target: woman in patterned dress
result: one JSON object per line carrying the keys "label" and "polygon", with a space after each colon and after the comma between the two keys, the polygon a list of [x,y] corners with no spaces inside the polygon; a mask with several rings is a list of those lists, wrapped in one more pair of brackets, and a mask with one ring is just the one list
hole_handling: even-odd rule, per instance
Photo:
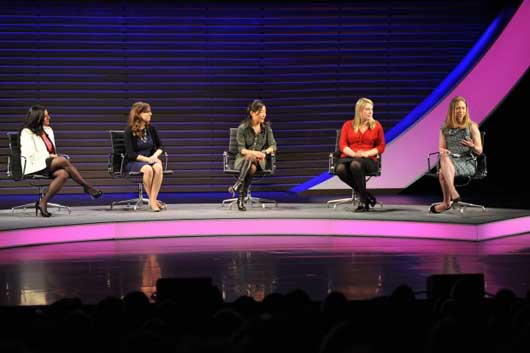
{"label": "woman in patterned dress", "polygon": [[481,154],[483,149],[479,128],[477,124],[470,119],[468,107],[466,99],[458,95],[451,100],[446,118],[440,132],[439,146],[440,158],[439,181],[442,189],[443,199],[441,203],[433,204],[430,209],[430,213],[440,213],[457,206],[461,200],[458,192],[455,187],[454,182],[455,176],[470,176],[475,174],[477,165],[476,160],[476,156]]}

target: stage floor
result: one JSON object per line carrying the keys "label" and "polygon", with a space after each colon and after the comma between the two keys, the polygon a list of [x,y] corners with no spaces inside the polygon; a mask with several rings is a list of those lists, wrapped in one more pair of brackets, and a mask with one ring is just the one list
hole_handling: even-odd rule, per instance
{"label": "stage floor", "polygon": [[73,207],[71,214],[64,212],[54,212],[51,218],[36,217],[33,209],[17,210],[13,215],[9,209],[0,210],[0,248],[67,242],[165,237],[202,236],[267,235],[320,235],[357,237],[362,236],[482,241],[502,237],[530,233],[530,210],[489,208],[485,210],[469,208],[462,213],[456,209],[440,214],[429,214],[427,205],[404,205],[386,204],[382,207],[378,206],[366,213],[354,213],[352,204],[339,206],[335,209],[322,203],[281,203],[276,206],[269,205],[265,208],[257,206],[248,208],[245,213],[234,208],[223,207],[218,203],[186,204],[168,204],[168,210],[156,213],[145,210],[128,210],[123,207],[115,207],[112,211],[109,206]]}
{"label": "stage floor", "polygon": [[487,292],[494,293],[501,288],[510,288],[523,297],[528,290],[530,231],[530,210],[487,208],[484,213],[479,209],[467,209],[463,214],[454,209],[442,214],[428,214],[428,202],[409,203],[402,198],[380,198],[387,202],[368,213],[354,213],[352,204],[329,208],[323,203],[304,203],[282,202],[276,207],[250,208],[245,212],[221,207],[219,203],[171,203],[166,211],[156,213],[145,210],[132,211],[119,208],[112,210],[106,205],[72,207],[72,214],[56,213],[50,218],[36,217],[34,210],[18,211],[13,215],[6,206],[0,213],[0,305],[24,305],[49,304],[63,297],[79,297],[86,303],[94,304],[106,296],[122,296],[131,290],[140,290],[149,295],[155,293],[155,281],[161,277],[212,277],[228,302],[249,294],[259,301],[272,292],[285,293],[296,288],[302,288],[314,299],[321,300],[332,290],[342,291],[349,299],[365,299],[390,294],[399,284],[408,283],[415,291],[424,291],[427,276],[437,273],[481,273],[485,275]]}

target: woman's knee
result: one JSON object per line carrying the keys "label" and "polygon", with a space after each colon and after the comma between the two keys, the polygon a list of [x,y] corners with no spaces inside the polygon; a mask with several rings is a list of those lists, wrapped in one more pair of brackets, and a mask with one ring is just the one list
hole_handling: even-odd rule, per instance
{"label": "woman's knee", "polygon": [[162,174],[163,170],[163,168],[161,164],[159,163],[157,163],[152,165],[152,169],[155,174]]}
{"label": "woman's knee", "polygon": [[346,169],[344,165],[344,164],[341,163],[341,164],[336,165],[335,170],[336,174],[341,175],[345,175],[346,173]]}
{"label": "woman's knee", "polygon": [[147,177],[152,177],[154,172],[152,167],[148,165],[144,165],[140,170],[146,178]]}
{"label": "woman's knee", "polygon": [[351,162],[349,167],[352,174],[357,174],[361,172],[362,168],[362,166],[360,162],[354,161],[352,162]]}
{"label": "woman's knee", "polygon": [[71,176],[69,174],[66,170],[62,169],[57,169],[53,174],[54,178],[58,178],[66,180],[67,179]]}

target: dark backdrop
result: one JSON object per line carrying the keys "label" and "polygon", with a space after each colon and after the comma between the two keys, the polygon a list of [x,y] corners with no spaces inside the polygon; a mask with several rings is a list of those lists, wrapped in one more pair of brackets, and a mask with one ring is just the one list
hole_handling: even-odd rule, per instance
{"label": "dark backdrop", "polygon": [[[403,118],[435,88],[467,53],[505,3],[496,1],[340,2],[262,2],[257,4],[205,1],[197,3],[162,1],[41,1],[4,2],[0,5],[0,164],[5,165],[8,152],[5,132],[18,130],[30,104],[43,104],[49,107],[59,151],[69,155],[85,176],[108,193],[130,191],[132,187],[122,180],[110,179],[107,170],[107,156],[110,151],[109,129],[123,129],[130,104],[141,99],[152,104],[153,118],[170,155],[170,167],[176,173],[165,181],[162,192],[225,191],[233,179],[222,174],[222,152],[227,148],[229,127],[236,127],[243,118],[246,105],[254,98],[264,98],[279,146],[277,175],[264,180],[257,188],[280,191],[289,189],[327,170],[327,156],[334,146],[335,129],[352,116],[354,102],[363,95],[375,100],[375,115],[387,131]],[[0,195],[30,193],[26,185],[10,182],[5,176],[0,182]],[[70,183],[63,193],[78,193],[81,189]],[[493,130],[487,137],[495,142]]]}

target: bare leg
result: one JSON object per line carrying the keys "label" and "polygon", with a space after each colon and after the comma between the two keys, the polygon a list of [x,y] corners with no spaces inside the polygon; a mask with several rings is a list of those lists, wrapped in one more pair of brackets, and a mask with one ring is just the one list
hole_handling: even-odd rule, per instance
{"label": "bare leg", "polygon": [[47,189],[46,193],[39,203],[39,206],[46,211],[47,209],[47,204],[52,197],[57,194],[69,178],[69,174],[64,169],[60,169],[53,172],[53,179]]}
{"label": "bare leg", "polygon": [[154,202],[160,209],[160,205],[157,199],[158,197],[159,191],[160,191],[163,179],[163,168],[161,164],[157,163],[152,166],[153,174],[153,176],[150,195],[150,200],[154,200]]}
{"label": "bare leg", "polygon": [[151,190],[152,191],[153,178],[154,174],[154,172],[152,166],[148,165],[144,165],[140,170],[143,174],[143,180],[144,188],[148,196],[151,209],[156,210],[154,211],[159,210],[158,204],[156,202],[156,198],[153,202]]}
{"label": "bare leg", "polygon": [[452,200],[457,198],[459,195],[454,185],[455,168],[449,156],[445,155],[441,155],[440,160],[440,164],[439,179],[442,190],[443,196],[442,202],[434,207],[437,212],[441,212],[450,208]]}

